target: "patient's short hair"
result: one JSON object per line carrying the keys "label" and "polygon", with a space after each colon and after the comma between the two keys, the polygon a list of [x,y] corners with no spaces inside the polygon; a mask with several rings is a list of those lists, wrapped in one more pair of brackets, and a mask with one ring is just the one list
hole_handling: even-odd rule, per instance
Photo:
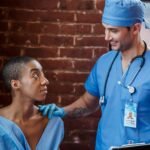
{"label": "patient's short hair", "polygon": [[34,58],[26,56],[16,56],[18,57],[14,57],[8,60],[4,65],[2,69],[2,77],[7,90],[11,91],[11,80],[16,80],[20,79],[21,75],[21,72],[24,66],[24,65],[33,60],[35,60]]}

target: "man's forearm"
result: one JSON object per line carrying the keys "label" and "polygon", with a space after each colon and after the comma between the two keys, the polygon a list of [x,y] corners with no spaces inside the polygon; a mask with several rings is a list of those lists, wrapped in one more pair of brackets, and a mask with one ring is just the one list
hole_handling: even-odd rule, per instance
{"label": "man's forearm", "polygon": [[66,114],[66,116],[71,117],[81,117],[86,116],[96,111],[99,107],[98,100],[97,101],[96,97],[89,95],[91,94],[86,93],[85,94],[73,103],[69,105],[64,107],[64,110]]}
{"label": "man's forearm", "polygon": [[78,107],[73,109],[67,108],[70,106],[66,106],[65,108],[64,106],[64,109],[66,113],[67,116],[70,117],[77,117],[88,116],[86,115],[90,114],[88,109],[86,108]]}

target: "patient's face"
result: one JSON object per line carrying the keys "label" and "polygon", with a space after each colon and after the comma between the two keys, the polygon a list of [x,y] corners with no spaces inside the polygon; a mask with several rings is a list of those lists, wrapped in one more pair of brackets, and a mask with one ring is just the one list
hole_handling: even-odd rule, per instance
{"label": "patient's face", "polygon": [[28,98],[29,99],[41,101],[41,100],[45,100],[47,93],[47,86],[49,83],[43,72],[42,67],[38,61],[34,60],[32,60],[23,67],[22,70],[20,82],[20,90],[21,94],[24,98]]}

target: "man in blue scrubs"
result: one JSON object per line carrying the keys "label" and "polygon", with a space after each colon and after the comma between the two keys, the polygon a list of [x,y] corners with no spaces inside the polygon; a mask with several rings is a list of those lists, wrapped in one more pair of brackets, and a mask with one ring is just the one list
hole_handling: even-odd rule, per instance
{"label": "man in blue scrubs", "polygon": [[146,21],[144,17],[144,6],[142,2],[138,0],[106,0],[106,2],[102,17],[102,23],[105,29],[105,40],[108,41],[111,47],[111,51],[110,51],[99,58],[90,73],[89,77],[85,83],[85,87],[86,91],[78,100],[68,106],[61,108],[54,105],[42,106],[40,108],[44,115],[48,115],[50,118],[58,115],[62,117],[67,116],[71,117],[76,116],[74,117],[84,116],[92,113],[101,107],[102,113],[101,118],[98,125],[95,150],[108,150],[112,146],[120,146],[125,144],[136,143],[150,143],[150,74],[150,52],[147,47],[146,43],[141,39],[140,32],[142,24],[143,22],[147,28],[149,24]]}

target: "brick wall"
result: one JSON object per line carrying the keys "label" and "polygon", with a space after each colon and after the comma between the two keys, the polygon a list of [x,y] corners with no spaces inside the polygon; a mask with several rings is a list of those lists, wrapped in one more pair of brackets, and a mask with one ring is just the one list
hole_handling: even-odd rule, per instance
{"label": "brick wall", "polygon": [[[4,61],[10,57],[18,55],[28,55],[38,59],[46,70],[46,75],[50,82],[49,89],[49,93],[45,103],[50,103],[54,102],[58,105],[63,106],[69,104],[77,99],[84,91],[83,84],[86,79],[89,72],[98,57],[102,54],[106,52],[107,43],[104,40],[104,31],[101,24],[101,15],[104,4],[104,0],[28,0],[0,0],[0,67],[2,67]],[[95,142],[95,135],[99,116],[99,112],[87,117],[78,119],[65,119],[65,137],[61,146],[62,150],[93,150]],[[10,103],[11,99],[9,95],[4,89],[2,79],[0,79],[0,105],[6,105]]]}

